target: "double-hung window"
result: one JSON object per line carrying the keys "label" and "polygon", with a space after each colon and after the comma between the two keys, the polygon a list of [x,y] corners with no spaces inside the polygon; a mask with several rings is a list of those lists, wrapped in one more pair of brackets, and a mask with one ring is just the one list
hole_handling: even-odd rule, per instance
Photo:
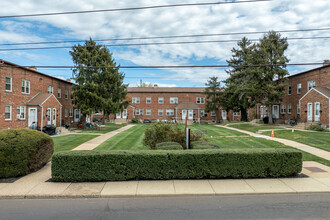
{"label": "double-hung window", "polygon": [[26,107],[24,106],[17,106],[17,119],[24,120],[25,118],[25,113]]}
{"label": "double-hung window", "polygon": [[235,117],[236,116],[240,116],[242,114],[240,113],[242,112],[238,111],[233,113]]}
{"label": "double-hung window", "polygon": [[310,80],[312,81],[308,81],[308,91],[316,86],[315,80]]}
{"label": "double-hung window", "polygon": [[211,116],[216,116],[216,112],[214,111],[212,111],[211,114]]}
{"label": "double-hung window", "polygon": [[68,99],[68,90],[65,90],[65,99]]}
{"label": "double-hung window", "polygon": [[61,88],[58,88],[58,98],[61,98]]}
{"label": "double-hung window", "polygon": [[151,109],[146,109],[146,115],[151,115]]}
{"label": "double-hung window", "polygon": [[69,117],[73,117],[73,109],[71,107],[69,110]]}
{"label": "double-hung window", "polygon": [[12,120],[12,106],[10,105],[5,105],[5,120]]}
{"label": "double-hung window", "polygon": [[174,116],[174,109],[166,109],[166,115],[169,116]]}
{"label": "double-hung window", "polygon": [[170,97],[170,104],[177,104],[178,102],[178,97]]}
{"label": "double-hung window", "polygon": [[163,116],[163,109],[158,109],[158,114],[159,116]]}
{"label": "double-hung window", "polygon": [[22,93],[29,94],[30,94],[30,81],[26,80],[23,79],[22,82]]}
{"label": "double-hung window", "polygon": [[49,94],[53,94],[53,86],[49,85],[48,88],[48,92]]}
{"label": "double-hung window", "polygon": [[163,104],[164,102],[164,101],[163,97],[158,97],[158,102],[159,104]]}
{"label": "double-hung window", "polygon": [[291,85],[289,85],[288,88],[288,95],[291,95],[292,91],[291,89]]}
{"label": "double-hung window", "polygon": [[136,109],[135,114],[136,115],[143,115],[143,109]]}
{"label": "double-hung window", "polygon": [[299,83],[297,85],[297,94],[301,94],[302,90],[302,85],[303,84]]}
{"label": "double-hung window", "polygon": [[132,103],[135,104],[139,104],[140,102],[140,97],[132,97]]}
{"label": "double-hung window", "polygon": [[146,97],[146,103],[149,104],[151,103],[151,97]]}
{"label": "double-hung window", "polygon": [[291,114],[292,112],[292,105],[290,104],[288,104],[288,114]]}
{"label": "double-hung window", "polygon": [[199,104],[204,104],[205,102],[205,98],[203,97],[197,97],[196,99],[196,103]]}
{"label": "double-hung window", "polygon": [[6,76],[6,80],[5,89],[7,92],[12,92],[12,77],[8,76]]}
{"label": "double-hung window", "polygon": [[281,114],[285,114],[286,112],[286,105],[285,104],[281,104]]}

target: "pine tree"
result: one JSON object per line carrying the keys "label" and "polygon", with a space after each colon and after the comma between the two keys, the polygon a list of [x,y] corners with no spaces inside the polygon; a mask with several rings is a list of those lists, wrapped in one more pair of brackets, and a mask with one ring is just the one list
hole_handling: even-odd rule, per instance
{"label": "pine tree", "polygon": [[206,109],[204,109],[208,112],[214,111],[216,114],[216,124],[218,121],[217,112],[220,107],[221,103],[220,102],[220,81],[218,81],[218,77],[212,76],[214,77],[210,77],[210,78],[205,85],[207,86],[204,91],[203,94],[206,94]]}

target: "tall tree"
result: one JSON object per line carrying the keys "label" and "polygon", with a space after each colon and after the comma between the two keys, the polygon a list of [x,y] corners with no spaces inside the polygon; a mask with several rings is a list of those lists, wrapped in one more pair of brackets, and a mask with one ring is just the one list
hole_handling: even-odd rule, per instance
{"label": "tall tree", "polygon": [[85,124],[86,119],[86,115],[90,115],[94,110],[102,110],[105,115],[119,111],[122,105],[122,100],[126,97],[127,91],[127,85],[123,85],[124,74],[119,72],[119,67],[112,57],[112,55],[107,48],[101,45],[97,45],[96,42],[91,39],[86,41],[84,45],[74,45],[70,54],[76,67],[73,70],[73,79],[77,82],[72,88],[72,93],[73,103],[82,111],[82,123]]}
{"label": "tall tree", "polygon": [[214,111],[216,114],[216,124],[218,121],[217,112],[221,105],[220,100],[220,90],[221,92],[220,85],[220,81],[218,81],[218,77],[212,76],[214,77],[210,77],[210,78],[205,85],[206,85],[206,87],[203,93],[204,94],[206,94],[206,109],[204,109],[208,112],[210,112]]}

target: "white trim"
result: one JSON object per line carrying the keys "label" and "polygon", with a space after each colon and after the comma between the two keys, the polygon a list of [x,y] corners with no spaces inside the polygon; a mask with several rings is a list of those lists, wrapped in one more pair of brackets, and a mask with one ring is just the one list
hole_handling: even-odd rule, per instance
{"label": "white trim", "polygon": [[62,107],[62,105],[55,96],[54,94],[50,94],[40,105],[41,107],[52,95],[54,97],[56,101],[60,104],[60,107]]}
{"label": "white trim", "polygon": [[[321,102],[314,102],[314,121],[320,121],[320,105],[321,107],[320,103]],[[316,106],[318,103],[318,107],[319,113],[318,111],[319,115],[318,113],[318,119],[316,116],[316,109],[317,111]]]}
{"label": "white trim", "polygon": [[[12,76],[10,76],[6,75],[5,78],[5,91],[8,92],[12,92],[13,86],[13,82],[12,84],[13,81]],[[6,90],[6,84],[7,86],[6,78],[10,78],[10,90]]]}
{"label": "white trim", "polygon": [[28,110],[28,117],[27,115],[28,119],[28,127],[30,127],[32,123],[31,124],[30,117],[30,110],[34,109],[36,112],[36,120],[35,121],[37,126],[38,116],[38,109],[35,107],[29,107]]}
{"label": "white trim", "polygon": [[51,126],[52,122],[52,116],[51,118],[52,114],[52,108],[47,108],[46,112],[50,111],[49,112],[49,119],[51,120],[48,120],[48,117],[46,113],[46,121],[47,123],[46,124],[47,126],[49,121]]}
{"label": "white trim", "polygon": [[[6,121],[11,121],[12,119],[12,105],[6,105],[5,104],[5,109],[6,107],[7,106],[11,107],[10,108],[10,118],[8,119],[7,120],[4,116],[5,120]],[[6,113],[6,109],[5,110],[5,115]]]}
{"label": "white trim", "polygon": [[[307,105],[307,121],[313,121],[313,103],[312,102],[308,102]],[[309,119],[309,106],[311,106],[310,113],[311,111],[310,115],[311,113],[311,119]]]}
{"label": "white trim", "polygon": [[317,90],[314,88],[313,88],[307,92],[303,97],[299,99],[299,102],[308,94],[313,90],[324,96],[325,96],[325,97],[330,99],[330,97],[329,97],[321,92]]}

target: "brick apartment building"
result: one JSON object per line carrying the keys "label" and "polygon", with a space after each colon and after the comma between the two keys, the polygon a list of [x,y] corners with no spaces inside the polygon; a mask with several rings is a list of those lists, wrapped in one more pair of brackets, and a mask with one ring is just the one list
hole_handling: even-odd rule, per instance
{"label": "brick apartment building", "polygon": [[[330,65],[329,61],[325,61],[323,66],[293,75],[288,77],[286,89],[286,94],[283,99],[282,102],[272,106],[273,114],[273,118],[275,118],[277,122],[286,122],[290,119],[298,119],[298,122],[313,124],[321,124],[325,127],[329,127],[330,124],[329,117],[330,78]],[[262,105],[258,105],[258,117],[262,119],[263,117],[267,116],[267,108]]]}
{"label": "brick apartment building", "polygon": [[78,121],[80,118],[79,110],[74,109],[70,95],[72,83],[67,81],[38,72],[35,68],[26,68],[0,59],[0,129],[6,129],[27,128],[31,126],[33,122],[41,128],[48,124],[52,124],[58,127],[64,124],[69,124],[73,121]]}

